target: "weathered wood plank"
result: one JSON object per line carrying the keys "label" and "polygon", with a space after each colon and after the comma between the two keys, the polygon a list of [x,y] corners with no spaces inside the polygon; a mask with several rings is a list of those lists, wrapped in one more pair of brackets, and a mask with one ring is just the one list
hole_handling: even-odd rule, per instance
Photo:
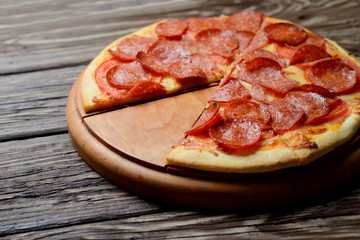
{"label": "weathered wood plank", "polygon": [[65,111],[68,95],[71,88],[77,77],[86,66],[79,66],[77,67],[65,68],[46,71],[40,71],[28,73],[0,76],[1,87],[0,90],[0,141],[59,132],[66,132],[67,130]]}
{"label": "weathered wood plank", "polygon": [[0,144],[0,167],[1,171],[0,182],[0,236],[32,230],[60,227],[94,221],[103,221],[150,213],[159,210],[159,206],[141,199],[120,189],[100,176],[81,160],[71,143],[68,134],[61,134],[48,137],[33,138],[25,140],[4,142]]}
{"label": "weathered wood plank", "polygon": [[[186,238],[197,239],[308,239],[355,239],[359,236],[360,232],[359,228],[353,227],[359,224],[360,218],[355,214],[347,214],[337,210],[337,206],[344,201],[337,200],[326,205],[311,206],[299,211],[295,209],[290,209],[280,212],[270,212],[255,214],[227,213],[209,213],[189,211],[183,211],[174,209],[163,212],[149,213],[144,215],[134,216],[102,222],[87,223],[55,229],[25,233],[11,236],[11,239],[33,238],[40,239],[50,237],[53,239],[74,238],[92,238],[96,239],[101,238],[106,235],[116,239],[182,239]],[[342,198],[352,201],[351,198]],[[345,207],[350,207],[346,203]]]}
{"label": "weathered wood plank", "polygon": [[74,2],[69,0],[55,1],[7,1],[1,5],[0,10],[4,14],[0,16],[0,55],[1,74],[29,71],[79,64],[87,64],[103,48],[112,41],[135,30],[165,18],[184,18],[196,16],[214,16],[222,14],[228,15],[241,10],[255,10],[264,12],[266,15],[291,20],[311,29],[318,33],[337,41],[356,55],[360,55],[360,44],[359,37],[360,16],[358,12],[360,5],[358,1],[339,0],[335,1],[280,1],[252,1],[248,0],[238,1],[173,0],[169,1],[97,1],[87,0]]}

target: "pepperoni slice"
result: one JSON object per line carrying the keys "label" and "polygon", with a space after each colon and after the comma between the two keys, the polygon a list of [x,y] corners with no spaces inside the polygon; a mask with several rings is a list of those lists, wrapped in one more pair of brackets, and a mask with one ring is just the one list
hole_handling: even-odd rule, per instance
{"label": "pepperoni slice", "polygon": [[269,51],[260,49],[253,52],[249,52],[238,58],[235,61],[247,60],[252,60],[256,58],[267,58],[271,59],[275,61],[283,68],[287,66],[286,61],[277,54]]}
{"label": "pepperoni slice", "polygon": [[259,82],[258,81],[254,81],[251,85],[251,93],[252,98],[258,101],[265,103],[267,103],[267,98],[263,88]]}
{"label": "pepperoni slice", "polygon": [[245,62],[245,66],[246,70],[251,71],[262,71],[266,69],[272,69],[277,72],[279,72],[283,69],[282,68],[279,63],[269,58],[262,57],[258,57],[251,60]]}
{"label": "pepperoni slice", "polygon": [[110,50],[112,49],[109,50],[112,55],[122,60],[135,60],[136,56],[139,51],[143,51],[146,52],[149,48],[153,44],[158,40],[154,37],[145,37],[134,35],[132,37],[126,38],[122,40],[118,43],[116,51]]}
{"label": "pepperoni slice", "polygon": [[284,99],[285,101],[303,109],[306,115],[306,123],[310,123],[318,118],[319,118],[325,115],[329,112],[329,104],[327,100],[319,94],[311,92],[297,91],[292,91],[287,93]]}
{"label": "pepperoni slice", "polygon": [[302,43],[306,40],[308,36],[306,32],[301,28],[293,24],[287,23],[275,23],[265,27],[264,31],[267,33],[268,38],[272,41],[287,45],[296,46]]}
{"label": "pepperoni slice", "polygon": [[326,44],[324,37],[321,36],[313,33],[308,33],[307,32],[308,36],[306,40],[303,44],[310,45],[314,45],[319,47],[325,50],[326,48],[325,44]]}
{"label": "pepperoni slice", "polygon": [[[187,42],[190,41],[188,38],[184,38],[180,40],[173,40],[161,39],[154,44],[148,51],[148,54],[153,56],[157,58],[157,59],[166,63],[170,63],[180,61],[190,61],[189,56],[192,52],[191,46],[188,45],[192,44]],[[196,42],[192,41],[192,43],[197,44],[196,43]]]}
{"label": "pepperoni slice", "polygon": [[277,62],[282,68],[286,67],[287,65],[285,60],[275,53],[269,51],[263,50],[257,50],[252,53],[253,57],[253,58],[258,57],[268,58],[273,60]]}
{"label": "pepperoni slice", "polygon": [[171,76],[177,79],[199,78],[206,79],[207,77],[203,70],[197,65],[190,62],[183,61],[171,62],[171,63],[159,61],[156,57],[150,56],[140,51],[137,57],[140,62],[147,68],[155,72]]}
{"label": "pepperoni slice", "polygon": [[[257,71],[257,69],[254,69],[256,63],[252,62],[251,61],[255,61],[253,60],[252,59],[247,67],[247,62],[240,64],[236,65],[235,72],[236,77],[249,83],[260,82],[260,79],[263,75],[266,76],[265,71],[274,71],[271,69],[267,69],[264,64],[264,68]],[[254,71],[250,71],[246,69],[253,69],[255,70]],[[259,69],[261,67],[261,65],[259,65]]]}
{"label": "pepperoni slice", "polygon": [[259,29],[264,18],[264,15],[261,13],[253,11],[242,11],[244,12],[240,12],[236,13],[229,17],[225,20],[226,27],[232,31],[245,31],[255,33]]}
{"label": "pepperoni slice", "polygon": [[98,86],[100,90],[108,94],[117,100],[121,100],[125,98],[125,97],[128,92],[128,90],[116,88],[110,85],[106,78],[106,74],[108,71],[110,69],[117,65],[121,64],[122,62],[115,58],[113,58],[104,62],[96,69],[95,74],[95,81]]}
{"label": "pepperoni slice", "polygon": [[209,132],[210,137],[220,144],[234,148],[240,148],[247,147],[253,145],[258,142],[261,136],[261,130],[258,125],[251,122],[246,121],[242,121],[235,119],[226,119],[219,121],[210,127]]}
{"label": "pepperoni slice", "polygon": [[255,81],[259,81],[261,85],[282,94],[284,94],[290,90],[297,87],[299,84],[296,80],[290,79],[283,76],[282,68],[279,63],[271,59],[259,57],[249,61],[245,62],[245,71],[243,70],[239,71],[238,76],[239,77],[251,83]]}
{"label": "pepperoni slice", "polygon": [[[137,55],[137,60],[145,67],[157,73],[162,74],[168,74],[170,70],[169,69],[171,65],[170,64],[165,62],[161,57],[160,51],[157,51],[160,53],[157,55],[151,55],[141,51]],[[165,52],[167,50],[163,49],[161,51]]]}
{"label": "pepperoni slice", "polygon": [[312,92],[317,93],[325,97],[332,98],[336,96],[333,94],[328,90],[320,86],[315,85],[311,84],[304,84],[299,87],[299,89],[308,92]]}
{"label": "pepperoni slice", "polygon": [[181,49],[185,51],[190,55],[196,54],[201,52],[200,45],[193,39],[185,35],[184,35],[179,39],[169,41],[175,46],[173,47]]}
{"label": "pepperoni slice", "polygon": [[330,103],[329,112],[329,113],[324,116],[321,117],[312,122],[312,124],[314,124],[318,125],[338,118],[345,115],[349,110],[349,108],[348,104],[344,101],[340,99],[337,99]]}
{"label": "pepperoni slice", "polygon": [[287,102],[283,100],[276,100],[278,101],[273,101],[269,103],[268,110],[270,112],[271,118],[271,125],[273,129],[277,132],[281,131],[285,131],[289,130],[295,126],[300,120],[304,115],[305,113],[303,109]]}
{"label": "pepperoni slice", "polygon": [[281,44],[275,43],[274,46],[274,52],[278,54],[280,56],[285,59],[290,59],[291,57],[294,53],[296,49],[296,47],[289,46],[287,45],[285,46]]}
{"label": "pepperoni slice", "polygon": [[250,42],[248,46],[245,50],[247,52],[251,52],[262,48],[265,46],[269,43],[269,40],[267,35],[264,31],[260,31],[258,32],[257,32]]}
{"label": "pepperoni slice", "polygon": [[187,62],[183,62],[179,61],[178,62],[172,63],[170,69],[169,67],[169,72],[170,76],[172,76],[178,79],[193,79],[195,78],[206,79],[207,77],[203,70],[198,66],[195,64]]}
{"label": "pepperoni slice", "polygon": [[237,39],[239,43],[239,47],[237,48],[240,50],[240,54],[244,49],[246,49],[251,41],[255,35],[254,33],[245,31],[240,31],[242,32],[234,32],[233,34]]}
{"label": "pepperoni slice", "polygon": [[252,39],[248,46],[245,50],[245,52],[251,52],[257,50],[258,50],[264,47],[269,43],[269,39],[266,32],[265,33],[264,28],[270,25],[271,25],[271,23],[266,21],[263,21],[261,25],[259,30],[255,33],[255,35]]}
{"label": "pepperoni slice", "polygon": [[218,66],[218,68],[220,68],[223,70],[220,72],[224,73],[225,69],[231,64],[232,60],[231,58],[221,56],[217,54],[206,54],[206,57],[212,61],[212,62]]}
{"label": "pepperoni slice", "polygon": [[134,86],[128,93],[125,98],[134,98],[149,99],[159,97],[165,95],[167,92],[165,88],[159,83],[155,82],[140,82]]}
{"label": "pepperoni slice", "polygon": [[296,49],[296,50],[293,54],[290,59],[289,65],[299,64],[304,63],[310,62],[321,59],[331,57],[331,55],[329,54],[323,49],[315,45],[303,45]]}
{"label": "pepperoni slice", "polygon": [[232,119],[239,119],[252,122],[255,123],[262,129],[269,123],[270,119],[270,115],[268,111],[265,106],[266,105],[261,105],[257,103],[248,101],[234,101],[226,104],[224,108],[224,114],[225,118]]}
{"label": "pepperoni slice", "polygon": [[129,89],[131,88],[138,83],[144,81],[150,81],[154,79],[155,79],[155,75],[154,75],[146,69],[143,68],[142,64],[137,61],[133,61],[129,63],[121,63],[112,67],[112,68],[107,71],[106,76],[107,81],[113,86],[118,88],[122,88]]}
{"label": "pepperoni slice", "polygon": [[177,19],[168,19],[163,22],[157,25],[155,29],[155,33],[160,36],[169,37],[173,37],[180,36],[184,33],[188,26],[188,24],[185,20]]}
{"label": "pepperoni slice", "polygon": [[360,87],[360,67],[358,65],[351,61],[347,59],[343,58],[339,58],[339,60],[343,62],[345,64],[351,68],[355,71],[356,75],[357,82],[356,82],[355,86],[348,91],[343,92],[342,94],[350,94],[354,92],[359,91]]}
{"label": "pepperoni slice", "polygon": [[220,18],[212,17],[204,17],[202,18],[190,18],[186,20],[188,23],[188,32],[193,33],[189,35],[195,36],[193,35],[195,35],[199,32],[206,29],[216,29],[223,30],[226,28],[225,25],[224,21]]}
{"label": "pepperoni slice", "polygon": [[141,52],[137,53],[137,59],[147,68],[155,72],[167,75],[170,75],[178,79],[193,78],[206,78],[206,75],[202,69],[196,64],[192,63],[190,55],[198,47],[196,42],[192,40],[187,37],[183,37],[183,38],[179,40],[175,40],[161,39],[149,49],[147,53]]}
{"label": "pepperoni slice", "polygon": [[236,100],[242,100],[246,99],[250,97],[250,94],[248,90],[243,86],[239,80],[233,79],[227,83],[227,84],[220,87],[210,96],[208,101],[217,102],[228,102]]}
{"label": "pepperoni slice", "polygon": [[305,72],[307,79],[313,84],[323,87],[331,92],[336,94],[340,94],[345,91],[350,90],[356,83],[356,72],[351,68],[340,60],[336,60],[330,59],[331,60],[326,60],[318,62],[310,67]]}
{"label": "pepperoni slice", "polygon": [[[323,59],[317,60],[310,62],[299,64],[298,64],[295,66],[305,71],[312,66],[318,63],[318,62],[327,61],[325,60],[330,60],[333,58],[325,58]],[[305,76],[306,78],[306,75]]]}
{"label": "pepperoni slice", "polygon": [[193,78],[206,78],[206,75],[202,69],[197,65],[190,62],[191,61],[189,56],[181,58],[182,57],[177,58],[173,55],[166,51],[170,51],[167,49],[157,49],[156,53],[148,54],[141,52],[138,53],[137,58],[145,67],[155,72],[162,74],[166,74],[174,77],[178,79]]}
{"label": "pepperoni slice", "polygon": [[199,45],[197,42],[190,38],[182,35],[181,39],[167,39],[163,38],[159,39],[156,43],[151,46],[148,51],[147,54],[155,56],[158,60],[166,63],[170,63],[178,61],[190,61],[189,56],[200,52]]}
{"label": "pepperoni slice", "polygon": [[196,41],[189,37],[182,34],[181,38],[160,38],[150,47],[149,47],[148,51],[143,51],[147,53],[155,52],[159,49],[166,49],[166,52],[172,52],[176,55],[177,53],[179,56],[186,55],[190,55],[201,52],[200,51],[200,46]]}
{"label": "pepperoni slice", "polygon": [[206,55],[200,54],[195,54],[190,56],[191,62],[191,63],[196,65],[197,66],[206,74],[207,78],[212,78],[210,77],[218,78],[218,76],[221,76],[223,71],[218,68],[214,61]]}
{"label": "pepperoni slice", "polygon": [[260,83],[264,86],[277,92],[281,94],[285,94],[286,93],[292,89],[297,88],[299,84],[300,83],[295,80],[287,78],[280,76],[281,77],[271,79],[269,78],[265,79],[261,79]]}
{"label": "pepperoni slice", "polygon": [[282,57],[288,59],[290,59],[293,55],[297,49],[298,47],[306,45],[314,45],[324,50],[324,52],[326,48],[325,46],[325,42],[324,38],[316,34],[312,33],[307,33],[308,35],[306,41],[301,44],[297,46],[288,46],[290,45],[285,46],[281,44],[275,43],[274,51]]}
{"label": "pepperoni slice", "polygon": [[344,58],[340,58],[339,60],[340,60],[344,63],[350,67],[355,71],[357,79],[360,79],[360,67],[358,65],[353,62],[349,60]]}
{"label": "pepperoni slice", "polygon": [[209,128],[212,125],[216,123],[219,119],[218,114],[219,116],[220,105],[217,103],[213,103],[207,107],[203,112],[200,117],[189,131],[185,132],[187,134],[192,135],[203,132],[204,130]]}
{"label": "pepperoni slice", "polygon": [[[228,66],[226,73],[223,78],[220,84],[220,86],[224,85],[229,80],[237,65],[245,61],[254,60],[252,59],[259,58],[267,58],[271,59],[275,61],[283,68],[287,66],[285,60],[276,54],[273,53],[266,50],[257,50],[252,52],[248,52],[238,57],[229,65]],[[254,82],[250,80],[249,82]]]}
{"label": "pepperoni slice", "polygon": [[196,41],[201,44],[204,48],[211,52],[215,54],[218,54],[225,57],[232,57],[233,53],[233,50],[237,48],[238,46],[238,41],[230,31],[221,30],[217,29],[207,29],[198,33],[195,37]]}

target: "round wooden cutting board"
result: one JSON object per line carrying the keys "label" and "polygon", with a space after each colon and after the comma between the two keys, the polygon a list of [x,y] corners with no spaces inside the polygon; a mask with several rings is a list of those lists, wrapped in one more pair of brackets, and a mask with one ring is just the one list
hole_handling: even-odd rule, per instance
{"label": "round wooden cutting board", "polygon": [[166,165],[165,158],[171,147],[179,141],[185,131],[191,127],[205,106],[208,95],[213,91],[214,87],[207,88],[148,102],[109,111],[86,114],[83,109],[80,97],[80,74],[70,93],[67,105],[67,113],[68,129],[75,148],[86,162],[101,175],[123,188],[144,197],[169,204],[184,205],[198,208],[219,209],[241,209],[273,207],[296,203],[311,199],[324,194],[349,181],[359,176],[360,157],[359,141],[355,139],[331,152],[308,166],[292,168],[269,173],[249,174],[229,174],[200,171]]}

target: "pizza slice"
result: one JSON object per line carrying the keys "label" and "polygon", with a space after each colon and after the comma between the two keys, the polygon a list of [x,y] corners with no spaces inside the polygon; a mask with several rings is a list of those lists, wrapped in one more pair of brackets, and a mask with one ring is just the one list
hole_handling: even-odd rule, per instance
{"label": "pizza slice", "polygon": [[290,22],[266,17],[247,46],[229,66],[216,91],[209,97],[207,106],[197,121],[168,155],[167,163],[171,165],[209,171],[240,173],[267,172],[294,166],[302,166],[333,150],[353,137],[360,125],[359,105],[360,93],[359,89],[360,73],[359,61],[336,43],[313,33],[308,30]]}
{"label": "pizza slice", "polygon": [[242,21],[252,20],[244,26],[252,25],[242,31],[233,31],[229,26],[236,28],[236,24],[230,24],[226,21],[227,17],[190,18],[186,20],[176,19],[169,19],[151,25],[117,40],[105,48],[89,65],[82,75],[81,84],[81,93],[83,105],[86,112],[109,108],[122,105],[166,96],[201,86],[206,86],[221,79],[228,66],[240,51],[245,48],[254,35],[251,31],[255,31],[260,25],[264,14],[254,12],[250,12],[237,17]]}

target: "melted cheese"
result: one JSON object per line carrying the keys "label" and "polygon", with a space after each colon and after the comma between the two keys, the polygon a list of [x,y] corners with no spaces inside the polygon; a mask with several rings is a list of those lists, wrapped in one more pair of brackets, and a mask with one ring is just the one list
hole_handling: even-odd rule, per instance
{"label": "melted cheese", "polygon": [[161,83],[169,93],[172,92],[174,92],[180,89],[181,88],[181,84],[178,83],[175,78],[168,76],[166,76],[162,79]]}
{"label": "melted cheese", "polygon": [[283,69],[285,77],[299,81],[299,84],[302,85],[307,83],[307,82],[304,77],[304,71],[301,69],[295,66],[291,65],[292,66],[289,66],[284,69]]}

